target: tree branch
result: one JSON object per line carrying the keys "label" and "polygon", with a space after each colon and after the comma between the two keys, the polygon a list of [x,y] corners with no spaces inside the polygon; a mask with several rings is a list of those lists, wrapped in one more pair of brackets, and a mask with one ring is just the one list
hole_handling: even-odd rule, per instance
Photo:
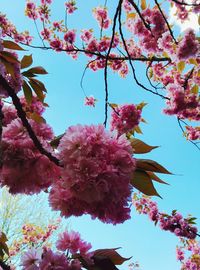
{"label": "tree branch", "polygon": [[150,26],[145,20],[140,11],[138,7],[134,2],[133,0],[128,0],[128,1],[134,8],[142,21],[144,25],[147,29],[148,30],[151,32],[151,27]]}
{"label": "tree branch", "polygon": [[135,69],[132,63],[132,60],[128,50],[127,45],[125,39],[123,35],[122,29],[121,16],[121,8],[119,11],[119,30],[120,34],[124,47],[125,50],[128,56],[130,66],[131,66],[132,71],[134,79],[137,85],[144,89],[145,90],[161,97],[165,99],[166,99],[170,100],[171,99],[167,97],[152,90],[146,87],[138,81],[138,78],[137,80]]}
{"label": "tree branch", "polygon": [[174,36],[173,32],[164,14],[160,6],[160,5],[157,0],[155,0],[155,2],[164,20],[167,26],[171,36],[175,43],[175,44],[179,44],[178,43],[175,37]]}
{"label": "tree branch", "polygon": [[23,125],[26,129],[35,146],[41,154],[45,155],[50,161],[54,162],[57,166],[61,166],[59,160],[49,152],[43,148],[42,144],[40,142],[34,132],[26,117],[26,114],[23,109],[19,99],[15,92],[10,86],[2,75],[0,75],[0,84],[7,90],[8,94],[12,99],[14,105],[17,111],[18,116],[21,120]]}
{"label": "tree branch", "polygon": [[196,7],[200,6],[200,2],[199,4],[194,4],[196,3],[192,4],[186,3],[182,1],[176,0],[171,0],[171,1],[180,5],[190,6],[195,7]]}
{"label": "tree branch", "polygon": [[108,90],[107,73],[108,65],[109,55],[112,48],[112,45],[114,40],[116,24],[119,11],[121,8],[121,7],[123,0],[119,0],[117,8],[114,16],[113,23],[112,31],[112,35],[110,43],[107,54],[106,53],[105,64],[104,74],[105,86],[105,115],[104,126],[106,127],[108,115]]}

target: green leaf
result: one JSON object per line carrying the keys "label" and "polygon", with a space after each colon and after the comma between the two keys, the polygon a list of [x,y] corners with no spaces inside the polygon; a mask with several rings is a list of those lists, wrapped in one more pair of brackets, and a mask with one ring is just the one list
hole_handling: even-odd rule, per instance
{"label": "green leaf", "polygon": [[134,138],[129,139],[130,142],[135,154],[140,154],[147,153],[154,149],[158,147],[159,146],[151,146],[138,139]]}
{"label": "green leaf", "polygon": [[32,97],[33,97],[31,88],[30,87],[26,81],[24,79],[23,84],[24,85],[22,85],[25,98],[28,104],[30,104],[32,101]]}
{"label": "green leaf", "polygon": [[115,248],[113,249],[99,249],[94,251],[94,253],[93,257],[101,257],[108,258],[116,265],[120,265],[124,263],[126,261],[131,259],[131,256],[130,258],[126,258],[122,257],[118,252],[115,251],[119,248]]}
{"label": "green leaf", "polygon": [[156,196],[160,197],[160,196],[156,190],[150,177],[145,171],[140,170],[136,170],[134,173],[132,178],[130,182],[131,182],[132,186],[139,190],[141,192],[148,196]]}
{"label": "green leaf", "polygon": [[3,47],[6,48],[13,50],[25,50],[21,47],[16,43],[12,41],[8,40],[3,40]]}
{"label": "green leaf", "polygon": [[48,74],[48,73],[43,67],[40,66],[34,67],[26,71],[34,74]]}
{"label": "green leaf", "polygon": [[136,159],[136,168],[140,170],[155,172],[160,173],[167,174],[171,174],[171,172],[170,172],[165,168],[161,165],[155,161],[148,159]]}
{"label": "green leaf", "polygon": [[157,175],[152,172],[148,171],[145,172],[150,176],[151,179],[158,182],[162,184],[165,184],[170,185],[164,181],[157,176]]}
{"label": "green leaf", "polygon": [[22,58],[21,63],[21,69],[23,69],[29,67],[33,62],[32,55],[26,55]]}

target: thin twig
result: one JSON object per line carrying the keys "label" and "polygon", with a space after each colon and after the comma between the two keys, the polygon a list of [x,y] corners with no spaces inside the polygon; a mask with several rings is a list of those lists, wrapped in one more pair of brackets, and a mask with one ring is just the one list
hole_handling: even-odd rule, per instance
{"label": "thin twig", "polygon": [[191,2],[191,4],[179,1],[180,0],[171,0],[171,1],[176,3],[180,5],[190,6],[195,7],[196,7],[200,6],[200,2],[199,4],[194,3],[192,4]]}
{"label": "thin twig", "polygon": [[46,156],[50,161],[54,162],[57,166],[61,166],[59,160],[49,152],[43,148],[42,144],[40,142],[34,132],[26,117],[26,114],[23,109],[20,101],[18,97],[15,93],[15,92],[10,86],[2,75],[0,75],[0,83],[3,87],[3,88],[7,90],[8,95],[12,98],[12,101],[17,111],[18,116],[21,120],[23,125],[26,129],[28,133],[34,144],[40,153]]}
{"label": "thin twig", "polygon": [[[76,48],[74,47],[75,48],[65,49],[61,49],[58,51],[63,52],[77,52],[88,54],[92,54],[90,55],[96,56],[100,58],[105,59],[108,57],[108,60],[118,60],[127,61],[130,59],[134,61],[145,62],[171,62],[171,59],[168,57],[155,57],[157,56],[149,57],[144,57],[146,56],[140,57],[131,57],[111,56],[104,55],[97,51],[91,51],[84,48],[85,49],[81,49],[77,47]],[[18,43],[20,44],[34,49],[49,50],[55,50],[51,47],[50,47],[44,46],[46,47],[34,45],[28,44],[21,42]],[[9,37],[13,38],[10,36],[9,36]]]}
{"label": "thin twig", "polygon": [[119,11],[121,8],[121,7],[123,0],[119,0],[118,4],[113,20],[112,35],[109,47],[106,55],[105,62],[104,74],[105,88],[105,115],[104,126],[106,127],[108,115],[108,86],[107,75],[108,65],[109,55],[112,48],[112,45],[114,40],[116,24]]}
{"label": "thin twig", "polygon": [[[178,117],[177,118],[179,126],[184,134],[184,132],[185,132],[181,124],[181,122],[187,126],[188,126],[187,123]],[[200,149],[200,148],[196,143],[189,139],[187,140],[194,145],[199,151]]]}
{"label": "thin twig", "polygon": [[132,5],[142,21],[144,25],[147,29],[148,30],[152,33],[151,31],[151,27],[150,26],[145,20],[138,7],[134,2],[133,0],[128,0],[128,2]]}
{"label": "thin twig", "polygon": [[84,89],[83,85],[83,81],[87,70],[89,66],[91,63],[96,61],[96,59],[91,61],[86,65],[86,67],[84,69],[80,82],[80,86],[85,96],[86,98],[87,96]]}
{"label": "thin twig", "polygon": [[171,99],[167,97],[152,90],[146,87],[138,81],[138,78],[137,80],[135,69],[132,63],[132,60],[128,50],[127,45],[125,39],[123,35],[122,29],[121,16],[121,8],[119,11],[119,18],[118,16],[119,22],[119,30],[120,34],[124,47],[125,50],[128,56],[129,63],[131,67],[134,79],[138,86],[139,86],[145,90],[161,97],[164,99],[166,99],[170,100]]}
{"label": "thin twig", "polygon": [[34,24],[36,28],[37,33],[39,37],[42,42],[43,46],[46,47],[44,41],[44,40],[41,36],[39,31],[35,18],[34,20]]}

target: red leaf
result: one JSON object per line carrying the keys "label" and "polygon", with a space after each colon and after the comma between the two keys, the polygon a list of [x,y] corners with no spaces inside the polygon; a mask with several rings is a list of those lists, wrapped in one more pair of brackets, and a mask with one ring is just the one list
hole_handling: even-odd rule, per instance
{"label": "red leaf", "polygon": [[119,265],[123,264],[123,263],[131,258],[132,257],[128,258],[125,258],[118,254],[116,251],[117,248],[113,249],[99,249],[94,251],[94,253],[93,257],[105,257],[110,259],[115,265]]}
{"label": "red leaf", "polygon": [[144,171],[136,170],[130,182],[131,182],[132,186],[139,190],[141,192],[145,194],[145,195],[152,196],[160,196],[156,190],[154,186],[150,176]]}

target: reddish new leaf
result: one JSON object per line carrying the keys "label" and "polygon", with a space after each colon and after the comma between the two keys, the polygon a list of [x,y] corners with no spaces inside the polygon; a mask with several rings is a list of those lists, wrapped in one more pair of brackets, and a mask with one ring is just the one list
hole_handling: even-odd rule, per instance
{"label": "reddish new leaf", "polygon": [[152,172],[148,171],[145,172],[150,176],[151,179],[158,182],[162,184],[165,184],[170,185],[164,181],[157,176],[157,175]]}
{"label": "reddish new leaf", "polygon": [[45,119],[41,116],[35,112],[31,113],[27,113],[28,118],[29,118],[40,124],[42,123],[46,123]]}
{"label": "reddish new leaf", "polygon": [[22,58],[21,63],[21,69],[23,69],[29,67],[33,62],[32,55],[26,55]]}
{"label": "reddish new leaf", "polygon": [[48,74],[48,73],[43,67],[39,66],[35,67],[34,67],[28,70],[27,72],[29,72],[35,74],[42,74],[40,75],[44,74]]}
{"label": "reddish new leaf", "polygon": [[6,48],[13,50],[25,50],[16,43],[12,41],[8,40],[3,40],[2,44],[3,42],[3,47]]}
{"label": "reddish new leaf", "polygon": [[29,83],[36,94],[39,100],[42,102],[44,101],[45,95],[44,95],[42,90],[41,89],[40,85],[35,82],[31,79],[30,78]]}
{"label": "reddish new leaf", "polygon": [[23,84],[24,85],[22,85],[25,98],[28,104],[30,104],[32,101],[32,92],[30,87],[24,79]]}
{"label": "reddish new leaf", "polygon": [[116,251],[117,248],[113,249],[99,249],[94,251],[94,256],[93,254],[94,259],[96,257],[102,257],[109,258],[115,265],[119,265],[123,264],[123,263],[131,258],[132,257],[128,258],[125,258],[120,255]]}
{"label": "reddish new leaf", "polygon": [[31,81],[37,84],[41,91],[47,92],[47,91],[44,84],[39,80],[34,78],[30,78],[30,82]]}
{"label": "reddish new leaf", "polygon": [[161,165],[155,161],[148,159],[136,159],[136,168],[143,171],[148,171],[160,173],[167,174],[171,174],[168,170]]}
{"label": "reddish new leaf", "polygon": [[144,171],[138,170],[136,170],[130,182],[131,182],[132,186],[134,187],[146,195],[151,196],[160,196],[157,192],[154,186],[150,176]]}
{"label": "reddish new leaf", "polygon": [[2,58],[7,61],[7,62],[12,63],[14,64],[19,63],[19,62],[16,56],[11,53],[6,51],[2,51],[0,54],[1,58]]}
{"label": "reddish new leaf", "polygon": [[134,138],[130,138],[132,139],[129,139],[132,147],[134,149],[134,153],[139,154],[147,153],[154,149],[158,147],[159,146],[151,146],[138,139]]}

